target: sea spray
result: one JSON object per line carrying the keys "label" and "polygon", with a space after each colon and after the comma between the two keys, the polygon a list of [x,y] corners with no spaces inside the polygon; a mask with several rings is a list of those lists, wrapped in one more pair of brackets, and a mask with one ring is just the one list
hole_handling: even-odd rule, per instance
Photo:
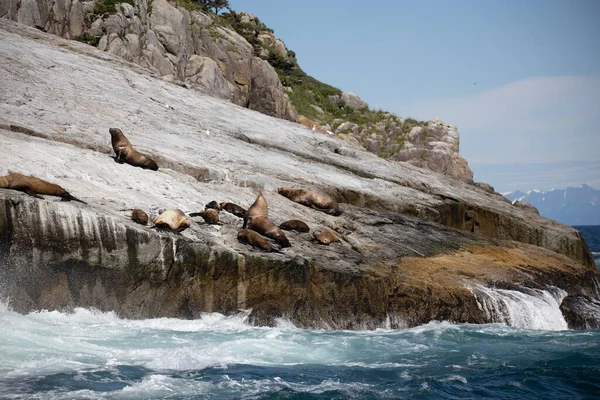
{"label": "sea spray", "polygon": [[491,288],[481,285],[475,285],[471,290],[475,295],[479,308],[485,312],[490,321],[500,322],[513,327],[527,329],[560,330],[568,329],[567,323],[560,309],[560,305],[567,293],[560,288],[550,287],[546,290],[542,290],[522,287],[518,290]]}

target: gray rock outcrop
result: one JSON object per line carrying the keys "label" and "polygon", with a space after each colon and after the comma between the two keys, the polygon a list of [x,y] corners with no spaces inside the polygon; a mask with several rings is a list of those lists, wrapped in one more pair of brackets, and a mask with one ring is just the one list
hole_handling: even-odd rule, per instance
{"label": "gray rock outcrop", "polygon": [[[149,69],[168,80],[181,82],[202,92],[269,115],[297,122],[298,115],[284,91],[275,70],[254,54],[252,46],[242,37],[230,28],[218,25],[214,16],[197,11],[189,11],[165,0],[138,0],[116,4],[114,12],[98,9],[100,3],[93,1],[66,0],[62,1],[46,0],[28,1],[6,0],[0,4],[0,15],[23,24],[69,39],[75,39],[95,45],[102,50]],[[282,51],[283,42],[273,40],[273,48],[277,51]]]}
{"label": "gray rock outcrop", "polygon": [[341,100],[344,101],[345,106],[354,109],[359,109],[364,108],[368,106],[366,102],[365,102],[357,95],[351,92],[343,92],[341,96]]}
{"label": "gray rock outcrop", "polygon": [[[598,282],[600,275],[588,249],[577,230],[513,206],[499,195],[434,172],[403,163],[390,162],[351,146],[339,139],[315,133],[299,125],[249,110],[160,79],[144,68],[97,49],[0,18],[0,90],[0,176],[14,170],[57,183],[88,204],[62,202],[47,196],[40,200],[10,189],[0,189],[0,293],[15,310],[64,309],[80,306],[116,311],[128,318],[172,316],[193,318],[206,311],[228,313],[251,307],[254,324],[270,324],[278,317],[286,317],[299,326],[341,329],[414,326],[435,319],[462,322],[506,322],[501,309],[492,314],[481,306],[479,287],[554,293],[570,328],[597,327]],[[235,240],[242,220],[222,211],[222,226],[211,226],[196,218],[189,229],[178,235],[137,225],[128,218],[131,208],[140,208],[152,215],[169,208],[178,208],[187,213],[198,211],[212,200],[233,202],[247,208],[261,190],[269,204],[269,216],[275,223],[302,218],[313,230],[328,229],[338,232],[343,241],[324,247],[311,241],[310,233],[288,234],[292,246],[277,254],[259,252]],[[344,214],[334,217],[287,200],[275,190],[281,186],[295,186],[327,192],[341,204]],[[108,128],[120,127],[136,149],[156,160],[160,168],[155,172],[113,162]]]}

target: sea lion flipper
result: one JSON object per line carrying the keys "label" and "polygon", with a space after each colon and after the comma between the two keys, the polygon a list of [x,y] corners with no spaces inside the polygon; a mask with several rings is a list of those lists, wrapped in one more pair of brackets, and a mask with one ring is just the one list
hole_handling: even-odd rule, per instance
{"label": "sea lion flipper", "polygon": [[25,193],[35,198],[42,199],[43,199],[43,197],[34,192],[32,189],[28,188],[29,189],[24,190]]}
{"label": "sea lion flipper", "polygon": [[66,193],[62,196],[61,201],[74,201],[79,202],[83,204],[87,204],[87,203],[71,195],[70,193],[66,192],[64,192]]}
{"label": "sea lion flipper", "polygon": [[190,218],[191,217],[200,216],[202,215],[201,212],[195,212],[193,213],[189,213]]}
{"label": "sea lion flipper", "polygon": [[269,251],[271,252],[282,253],[281,248],[279,245],[273,243],[269,243]]}

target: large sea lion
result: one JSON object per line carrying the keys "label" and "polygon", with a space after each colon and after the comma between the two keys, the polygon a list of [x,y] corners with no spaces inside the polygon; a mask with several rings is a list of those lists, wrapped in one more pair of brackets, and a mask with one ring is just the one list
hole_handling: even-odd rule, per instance
{"label": "large sea lion", "polygon": [[130,142],[119,128],[110,128],[109,131],[111,135],[111,143],[116,156],[115,160],[119,162],[124,162],[128,164],[146,169],[150,169],[155,171],[158,170],[158,165],[150,158],[134,150]]}
{"label": "large sea lion", "polygon": [[294,219],[293,220],[289,220],[284,222],[279,225],[280,228],[286,230],[294,230],[300,232],[307,232],[311,231],[307,224],[300,220]]}
{"label": "large sea lion", "polygon": [[316,231],[313,235],[316,240],[321,244],[328,245],[331,243],[340,241],[338,234],[334,232],[329,230],[328,230],[323,231],[318,233]]}
{"label": "large sea lion", "polygon": [[279,248],[274,244],[268,241],[258,233],[252,230],[248,229],[242,229],[238,231],[237,238],[239,242],[253,246],[266,251],[279,252]]}
{"label": "large sea lion", "polygon": [[37,198],[43,198],[38,195],[49,195],[61,197],[62,200],[69,201],[71,200],[87,204],[83,201],[76,198],[59,185],[48,182],[32,176],[26,176],[19,173],[13,172],[5,176],[0,176],[0,188],[6,188],[21,191]]}
{"label": "large sea lion", "polygon": [[220,208],[240,218],[243,218],[246,213],[246,209],[236,204],[228,202],[223,202],[221,203],[220,204]]}
{"label": "large sea lion", "polygon": [[153,222],[156,227],[160,229],[169,229],[176,232],[181,232],[186,229],[190,227],[190,220],[181,210],[177,209],[170,209],[165,211],[155,218],[154,218]]}
{"label": "large sea lion", "polygon": [[142,225],[147,225],[148,220],[149,218],[147,213],[140,209],[132,209],[131,219],[135,222]]}
{"label": "large sea lion", "polygon": [[283,231],[269,220],[267,216],[261,215],[253,218],[249,220],[247,228],[255,231],[261,234],[274,240],[283,248],[288,247],[292,247],[288,240]]}
{"label": "large sea lion", "polygon": [[188,214],[193,217],[194,216],[201,216],[207,224],[218,224],[219,222],[219,215],[218,211],[212,208],[208,208],[201,212],[192,213]]}
{"label": "large sea lion", "polygon": [[246,212],[243,217],[244,221],[242,228],[249,228],[248,225],[253,218],[261,216],[268,216],[268,206],[266,200],[260,191],[254,202]]}
{"label": "large sea lion", "polygon": [[306,206],[326,213],[331,215],[338,216],[342,214],[342,212],[335,200],[328,195],[321,193],[303,189],[281,187],[277,190],[279,194],[293,201]]}

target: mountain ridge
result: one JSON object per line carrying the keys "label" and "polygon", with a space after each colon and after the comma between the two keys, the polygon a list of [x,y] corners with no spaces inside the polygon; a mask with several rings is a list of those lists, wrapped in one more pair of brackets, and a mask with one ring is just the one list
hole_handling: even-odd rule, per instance
{"label": "mountain ridge", "polygon": [[513,203],[518,201],[528,203],[537,208],[541,215],[569,225],[600,225],[600,191],[586,184],[583,184],[577,187],[568,187],[564,189],[555,188],[545,191],[546,190],[533,189],[525,192],[520,190],[502,193],[504,197],[508,199]]}

